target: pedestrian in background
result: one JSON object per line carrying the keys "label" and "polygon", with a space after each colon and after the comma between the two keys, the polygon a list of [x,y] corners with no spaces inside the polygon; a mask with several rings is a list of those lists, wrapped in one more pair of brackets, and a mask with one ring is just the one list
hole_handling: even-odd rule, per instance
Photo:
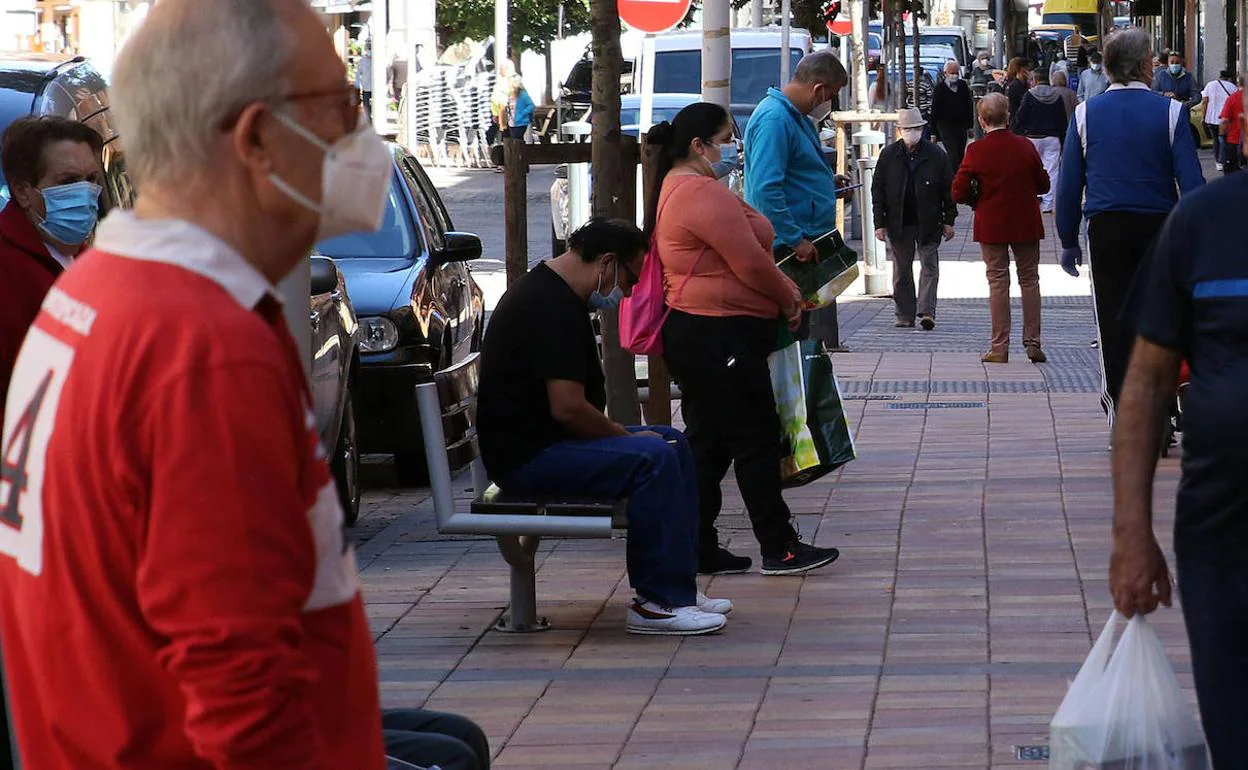
{"label": "pedestrian in background", "polygon": [[[899,111],[898,139],[883,150],[878,160],[872,188],[876,238],[889,245],[894,265],[893,286],[896,328],[913,328],[917,320],[922,329],[931,331],[935,326],[939,264],[939,243],[953,239],[957,209],[951,197],[952,169],[947,156],[940,148],[923,138],[925,122],[918,110],[910,108]],[[917,295],[912,267],[917,253],[921,265]]]}
{"label": "pedestrian in background", "polygon": [[1239,88],[1224,103],[1219,122],[1219,132],[1221,137],[1222,153],[1221,157],[1223,174],[1228,175],[1242,169],[1244,161],[1241,143],[1242,129],[1242,116],[1244,112],[1244,87],[1248,82],[1248,76],[1239,75]]}
{"label": "pedestrian in background", "polygon": [[970,85],[960,77],[960,67],[956,61],[951,60],[945,63],[944,78],[936,86],[933,96],[931,122],[948,156],[952,168],[956,169],[961,163],[974,121],[974,110]]}
{"label": "pedestrian in background", "polygon": [[54,281],[85,248],[95,228],[100,198],[102,139],[96,131],[85,124],[55,116],[20,117],[7,128],[0,143],[0,164],[11,195],[0,214],[0,345],[0,416],[3,412],[8,382],[22,342]]}
{"label": "pedestrian in background", "polygon": [[1155,73],[1151,85],[1152,90],[1178,102],[1189,105],[1199,94],[1195,79],[1185,68],[1183,55],[1178,52],[1171,52],[1168,57],[1168,64],[1166,68]]}
{"label": "pedestrian in background", "polygon": [[1077,94],[1068,87],[1068,78],[1066,73],[1062,72],[1058,72],[1051,77],[1051,86],[1058,95],[1062,102],[1068,119],[1073,115],[1074,109],[1078,103]]}
{"label": "pedestrian in background", "polygon": [[508,136],[514,139],[524,141],[528,132],[535,107],[534,103],[524,86],[521,76],[517,75],[511,78],[510,93],[507,110],[506,124]]}
{"label": "pedestrian in background", "polygon": [[371,122],[372,116],[373,70],[373,64],[371,46],[371,41],[365,41],[362,53],[357,62],[354,84],[356,88],[360,93],[365,115]]}
{"label": "pedestrian in background", "polygon": [[[684,107],[669,125],[665,121],[651,129],[647,141],[662,148],[645,213],[645,230],[655,245],[663,266],[666,301],[671,311],[662,329],[665,358],[682,392],[681,406],[698,479],[700,518],[698,571],[703,574],[727,574],[748,571],[752,559],[731,553],[719,543],[716,521],[722,507],[721,484],[732,466],[760,550],[763,575],[797,575],[832,563],[840,555],[836,548],[818,548],[802,542],[791,522],[791,513],[782,495],[781,461],[781,427],[773,393],[768,358],[786,321],[791,330],[801,322],[801,305],[799,289],[777,267],[773,257],[773,228],[768,220],[715,179],[714,167],[733,140],[730,114],[719,105],[701,102]],[[803,71],[799,64],[798,79],[805,84],[805,99],[816,105],[831,71]],[[790,108],[767,119],[804,120]],[[776,98],[776,107],[795,103]]]}
{"label": "pedestrian in background", "polygon": [[1061,168],[1063,139],[1066,135],[1069,119],[1061,93],[1048,84],[1047,75],[1042,71],[1037,71],[1032,75],[1035,86],[1027,92],[1018,111],[1014,116],[1014,131],[1030,140],[1039,154],[1050,180],[1050,189],[1041,196],[1041,213],[1051,213],[1054,207],[1054,194],[1058,186]]}
{"label": "pedestrian in background", "polygon": [[1221,116],[1227,100],[1237,90],[1235,80],[1230,70],[1221,70],[1218,78],[1210,81],[1203,90],[1201,103],[1203,114],[1203,122],[1206,133],[1214,139],[1214,155],[1218,170],[1222,170],[1223,156],[1223,141],[1220,123]]}
{"label": "pedestrian in background", "polygon": [[1099,330],[1104,386],[1101,402],[1112,424],[1132,343],[1132,331],[1119,320],[1126,294],[1140,264],[1180,194],[1191,192],[1204,183],[1184,105],[1151,92],[1151,38],[1142,28],[1129,28],[1111,35],[1104,52],[1105,66],[1112,84],[1103,95],[1079,105],[1070,126],[1064,146],[1056,222],[1063,249],[1062,266],[1074,276],[1083,259],[1079,241],[1081,217],[1087,217],[1095,305]]}
{"label": "pedestrian in background", "polygon": [[[841,62],[829,50],[806,54],[796,66],[792,80],[781,89],[771,88],[750,118],[745,137],[745,201],[769,221],[774,231],[774,254],[777,260],[794,253],[803,262],[817,258],[817,250],[811,241],[836,228],[836,199],[850,194],[837,191],[848,184],[848,178],[835,176],[827,161],[815,126],[830,114],[832,98],[847,84],[847,74]],[[811,319],[826,313],[835,318],[835,307],[804,314],[796,336],[803,340],[811,336]],[[830,343],[839,346],[839,338]]]}
{"label": "pedestrian in background", "polygon": [[1080,73],[1077,95],[1079,102],[1084,102],[1103,93],[1109,87],[1109,80],[1103,69],[1103,59],[1101,53],[1095,51],[1088,56],[1089,64],[1088,69]]}
{"label": "pedestrian in background", "polygon": [[1008,63],[1006,71],[1006,94],[1009,100],[1011,119],[1016,115],[1021,106],[1023,98],[1030,88],[1030,66],[1026,60],[1017,56]]}
{"label": "pedestrian in background", "polygon": [[1248,284],[1248,242],[1228,235],[1226,225],[1242,216],[1248,195],[1248,179],[1243,174],[1215,181],[1178,201],[1134,284],[1125,316],[1134,327],[1134,348],[1124,386],[1114,441],[1114,502],[1109,584],[1116,608],[1129,618],[1171,604],[1172,578],[1153,528],[1154,482],[1165,420],[1173,403],[1181,363],[1186,360],[1190,368],[1189,394],[1183,413],[1183,462],[1175,504],[1174,551],[1196,693],[1212,768],[1243,768],[1242,735],[1248,720],[1248,655],[1248,501],[1243,480],[1248,461],[1248,447],[1242,439],[1248,427],[1248,404],[1243,397],[1244,377],[1248,375],[1248,352],[1243,343],[1244,284]]}
{"label": "pedestrian in background", "polygon": [[979,121],[985,133],[984,138],[968,147],[967,154],[953,181],[952,196],[956,202],[975,206],[973,239],[980,244],[990,290],[991,346],[981,359],[984,363],[1008,363],[1011,328],[1009,261],[1012,250],[1021,290],[1023,316],[1022,339],[1027,358],[1036,364],[1047,361],[1041,345],[1041,303],[1038,267],[1044,228],[1037,196],[1049,192],[1049,177],[1033,144],[1008,130],[1008,102],[1003,95],[990,94],[979,102]]}

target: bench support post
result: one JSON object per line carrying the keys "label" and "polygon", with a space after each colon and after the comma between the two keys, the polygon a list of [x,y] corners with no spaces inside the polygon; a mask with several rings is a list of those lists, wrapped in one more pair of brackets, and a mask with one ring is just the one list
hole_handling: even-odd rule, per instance
{"label": "bench support post", "polygon": [[499,550],[510,567],[510,583],[511,605],[509,614],[504,614],[495,624],[495,630],[516,633],[528,633],[548,630],[552,627],[546,618],[537,616],[535,577],[535,554],[540,542],[540,536],[497,536]]}

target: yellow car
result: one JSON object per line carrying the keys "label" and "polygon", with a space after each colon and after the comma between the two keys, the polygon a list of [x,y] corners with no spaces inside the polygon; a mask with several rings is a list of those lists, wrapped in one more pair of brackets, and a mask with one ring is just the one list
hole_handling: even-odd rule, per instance
{"label": "yellow car", "polygon": [[1210,148],[1214,145],[1213,137],[1206,133],[1206,128],[1204,124],[1204,108],[1202,104],[1197,102],[1189,109],[1189,120],[1193,134],[1193,138],[1197,147],[1202,149],[1206,148]]}

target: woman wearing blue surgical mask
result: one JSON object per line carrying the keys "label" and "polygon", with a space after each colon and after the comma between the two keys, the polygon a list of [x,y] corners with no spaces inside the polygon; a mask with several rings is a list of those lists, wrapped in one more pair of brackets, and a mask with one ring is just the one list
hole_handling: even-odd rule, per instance
{"label": "woman wearing blue surgical mask", "polygon": [[101,174],[99,159],[103,144],[100,135],[84,124],[58,117],[23,117],[11,123],[0,142],[0,158],[9,199],[0,214],[0,275],[4,276],[4,301],[0,303],[0,414],[3,414],[4,393],[19,347],[54,281],[85,248],[94,230],[98,213]]}
{"label": "woman wearing blue surgical mask", "polygon": [[721,106],[700,101],[681,110],[670,124],[663,121],[648,132],[647,145],[661,148],[645,216],[645,232],[652,239],[663,268],[666,304],[671,310],[662,330],[665,359],[681,388],[683,413],[698,478],[700,517],[698,570],[703,574],[727,574],[749,570],[752,559],[731,553],[719,544],[716,522],[722,504],[720,485],[732,465],[761,550],[763,575],[797,574],[832,563],[839,555],[835,548],[817,548],[801,542],[790,521],[791,515],[781,493],[781,433],[767,361],[783,324],[795,329],[801,320],[802,304],[798,289],[777,267],[772,254],[774,231],[768,220],[716,180],[716,165],[722,162],[733,141],[730,116]]}

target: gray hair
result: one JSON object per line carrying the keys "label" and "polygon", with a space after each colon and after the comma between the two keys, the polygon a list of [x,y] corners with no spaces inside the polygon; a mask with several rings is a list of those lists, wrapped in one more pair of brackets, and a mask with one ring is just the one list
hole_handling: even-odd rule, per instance
{"label": "gray hair", "polygon": [[190,179],[212,163],[211,151],[222,130],[249,103],[281,100],[290,90],[284,74],[295,50],[295,39],[272,0],[165,0],[156,4],[117,57],[112,86],[113,112],[126,148],[128,167],[136,182]]}
{"label": "gray hair", "polygon": [[1153,54],[1151,41],[1148,33],[1141,28],[1133,27],[1116,32],[1106,43],[1103,55],[1104,68],[1111,82],[1125,84],[1137,80],[1146,69],[1151,71]]}
{"label": "gray hair", "polygon": [[806,55],[799,61],[793,76],[794,81],[806,84],[823,84],[828,86],[842,87],[847,82],[848,78],[845,68],[832,51],[824,50],[810,53]]}

